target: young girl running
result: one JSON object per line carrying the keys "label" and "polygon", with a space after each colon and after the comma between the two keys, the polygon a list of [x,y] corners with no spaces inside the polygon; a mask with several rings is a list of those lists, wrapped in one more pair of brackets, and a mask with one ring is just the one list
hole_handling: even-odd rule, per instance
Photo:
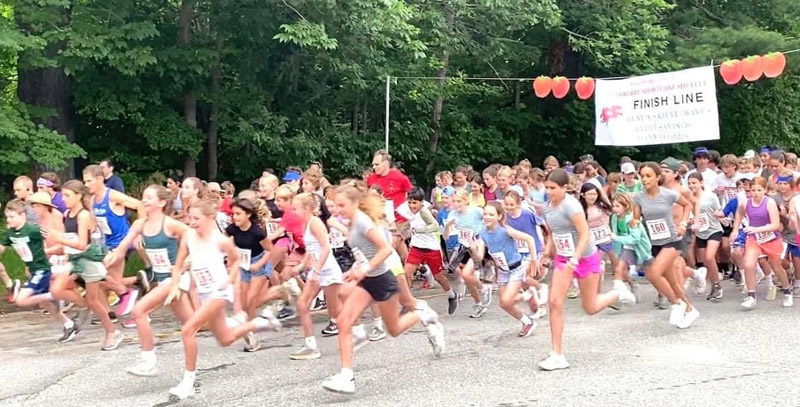
{"label": "young girl running", "polygon": [[[67,209],[64,220],[64,233],[43,229],[44,234],[53,236],[64,248],[65,252],[70,258],[72,273],[56,275],[51,284],[51,291],[55,298],[73,303],[79,307],[89,308],[79,313],[76,323],[77,332],[83,327],[89,316],[88,309],[98,318],[105,333],[105,339],[102,350],[115,350],[123,340],[123,335],[110,320],[107,302],[101,285],[106,277],[107,270],[101,261],[93,261],[89,257],[94,253],[102,257],[104,250],[101,246],[102,239],[91,212],[91,196],[83,183],[77,180],[69,180],[61,188]],[[85,297],[78,294],[75,280],[78,276],[84,281],[86,293]]]}
{"label": "young girl running", "polygon": [[541,263],[543,267],[550,267],[551,258],[554,262],[549,302],[552,351],[549,356],[538,364],[541,369],[548,371],[568,368],[569,364],[563,353],[562,346],[562,339],[564,327],[564,303],[573,278],[578,280],[583,309],[592,316],[618,301],[626,303],[635,303],[635,297],[627,293],[615,290],[599,295],[600,276],[603,271],[600,256],[591,240],[591,236],[583,208],[577,199],[567,194],[567,187],[570,181],[568,173],[561,169],[554,169],[547,175],[545,186],[550,200],[544,208],[545,220],[551,232]]}
{"label": "young girl running", "polygon": [[[797,277],[800,272],[800,246],[796,238],[797,234],[796,229],[791,227],[792,211],[800,200],[797,199],[797,195],[794,191],[796,184],[792,170],[785,169],[777,176],[777,193],[772,196],[778,206],[782,225],[782,238],[786,248],[784,255],[784,259],[792,264],[792,267],[795,271],[794,275],[795,287],[797,287],[798,281]],[[791,268],[787,266],[787,272]]]}
{"label": "young girl running", "polygon": [[[660,294],[664,296],[672,305],[668,323],[682,329],[690,327],[699,314],[688,298],[674,268],[681,244],[681,236],[686,233],[691,204],[681,193],[660,186],[661,178],[661,167],[652,161],[641,165],[640,174],[645,191],[634,195],[635,211],[635,219],[641,218],[648,231],[652,245],[653,262],[646,267],[646,276]],[[675,226],[673,220],[673,207],[676,203],[684,208],[679,224]]]}
{"label": "young girl running", "polygon": [[696,239],[697,258],[702,259],[703,263],[707,270],[707,275],[712,284],[712,288],[706,299],[715,302],[721,301],[724,292],[720,284],[719,270],[717,263],[717,253],[720,247],[723,235],[723,228],[715,214],[721,207],[718,197],[713,192],[704,190],[703,174],[695,172],[688,176],[688,185],[697,203],[700,207],[700,216],[695,223],[696,227],[695,233]]}
{"label": "young girl running", "polygon": [[[783,248],[780,233],[780,213],[776,203],[772,198],[765,196],[767,189],[767,180],[761,177],[757,177],[752,181],[751,192],[752,196],[744,202],[740,203],[735,216],[733,230],[737,231],[745,215],[749,221],[749,226],[744,228],[746,234],[745,255],[744,261],[745,271],[745,280],[749,296],[740,305],[745,309],[753,309],[756,304],[756,266],[759,256],[766,255],[770,266],[777,276],[780,282],[784,296],[783,307],[790,307],[794,304],[786,272],[781,263]],[[736,237],[732,232],[731,239]]]}
{"label": "young girl running", "polygon": [[[157,287],[148,292],[134,307],[132,314],[142,350],[140,362],[128,368],[126,372],[138,376],[154,376],[158,373],[156,355],[154,345],[155,340],[150,321],[149,314],[164,305],[171,286],[172,268],[175,263],[179,240],[184,237],[189,228],[183,223],[168,216],[171,211],[172,196],[167,188],[157,185],[150,185],[143,191],[142,202],[145,212],[145,218],[137,219],[132,225],[127,235],[121,243],[119,248],[109,254],[108,262],[114,262],[116,257],[125,256],[125,248],[135,241],[141,239],[147,259],[153,270]],[[187,296],[183,296],[170,304],[171,310],[181,323],[187,321],[193,312]],[[190,276],[184,273],[181,277],[181,287],[185,292],[189,290]]]}
{"label": "young girl running", "polygon": [[538,274],[540,270],[538,263],[545,247],[542,243],[543,237],[544,222],[531,211],[522,207],[523,199],[516,191],[510,191],[504,198],[503,203],[505,214],[503,218],[504,224],[533,238],[535,244],[532,251],[524,240],[516,240],[518,253],[522,256],[522,261],[531,265],[528,269],[532,272],[526,277],[525,284],[529,287],[534,287],[532,308],[537,308],[536,317],[541,317],[545,315],[548,298],[548,285],[539,282],[539,278],[545,277]]}
{"label": "young girl running", "polygon": [[615,269],[613,286],[621,291],[626,290],[625,283],[629,284],[631,293],[636,294],[636,285],[629,273],[630,265],[642,266],[652,260],[651,245],[648,235],[640,223],[634,220],[634,205],[630,195],[622,193],[615,195],[613,203],[613,214],[610,221],[612,239],[615,244],[615,252],[619,260]]}
{"label": "young girl running", "polygon": [[[340,186],[336,191],[334,199],[339,213],[350,221],[348,242],[354,253],[357,262],[345,275],[345,291],[349,292],[340,312],[338,321],[340,330],[338,340],[342,368],[341,372],[326,379],[322,385],[325,389],[336,392],[355,393],[355,383],[353,371],[352,327],[371,302],[377,302],[386,327],[390,335],[397,337],[419,321],[427,327],[428,337],[434,349],[434,355],[438,357],[444,349],[444,329],[438,321],[438,315],[423,302],[417,302],[418,308],[401,316],[398,312],[399,308],[397,280],[383,262],[391,255],[391,248],[382,231],[368,215],[360,209],[360,205],[364,194],[353,186]],[[374,213],[376,208],[363,208],[369,213]]]}
{"label": "young girl running", "polygon": [[[580,201],[587,216],[587,220],[592,236],[592,240],[599,251],[607,255],[613,269],[616,270],[618,263],[618,259],[613,249],[613,245],[609,220],[609,215],[612,211],[612,205],[605,196],[601,193],[601,189],[594,183],[587,182],[583,184],[580,190]],[[618,285],[619,289],[628,290],[624,285]]]}
{"label": "young girl running", "polygon": [[235,245],[218,230],[215,219],[218,210],[216,201],[205,199],[193,203],[188,213],[188,219],[191,229],[181,241],[176,262],[172,269],[169,294],[165,303],[169,304],[181,297],[183,291],[180,286],[180,280],[187,257],[191,255],[191,274],[200,297],[200,307],[184,324],[181,331],[185,354],[185,371],[182,381],[176,386],[170,389],[170,393],[181,399],[193,396],[195,392],[194,385],[198,351],[196,334],[206,323],[220,346],[227,346],[237,339],[254,330],[278,330],[281,324],[273,318],[265,318],[257,317],[249,322],[238,326],[235,319],[226,320],[225,311],[228,305],[233,303],[233,284],[239,276],[239,255]]}
{"label": "young girl running", "polygon": [[296,360],[315,359],[321,356],[316,340],[313,334],[313,323],[310,313],[311,305],[321,289],[325,292],[330,320],[328,328],[335,327],[340,308],[339,299],[339,291],[342,281],[342,272],[331,251],[328,232],[324,223],[318,216],[319,199],[315,192],[298,194],[293,200],[294,213],[303,221],[305,230],[303,235],[306,251],[305,256],[301,265],[310,270],[301,295],[297,300],[297,308],[305,339],[304,345],[297,351],[289,355],[291,359]]}
{"label": "young girl running", "polygon": [[[482,212],[480,208],[468,206],[469,196],[465,190],[455,191],[453,198],[454,210],[450,212],[445,225],[444,236],[449,236],[454,229],[458,237],[459,247],[451,254],[448,266],[449,270],[455,271],[459,265],[465,265],[474,253],[477,253],[477,249],[474,245],[476,237],[483,228]],[[475,302],[471,318],[480,318],[486,311],[491,299],[491,285],[482,283],[479,277],[475,275],[475,268],[462,268],[462,277]]]}

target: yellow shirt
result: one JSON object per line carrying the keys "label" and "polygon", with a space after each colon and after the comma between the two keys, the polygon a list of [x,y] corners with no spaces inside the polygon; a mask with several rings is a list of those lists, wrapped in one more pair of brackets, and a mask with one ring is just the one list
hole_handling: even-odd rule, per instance
{"label": "yellow shirt", "polygon": [[481,194],[477,197],[473,194],[469,194],[469,206],[482,207],[480,208],[485,207],[486,203],[484,196]]}

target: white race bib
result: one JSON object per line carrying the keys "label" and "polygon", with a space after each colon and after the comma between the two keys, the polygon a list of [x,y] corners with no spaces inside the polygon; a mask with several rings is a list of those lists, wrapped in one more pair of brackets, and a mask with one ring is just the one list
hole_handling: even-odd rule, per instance
{"label": "white race bib", "polygon": [[240,263],[240,268],[246,271],[249,271],[251,266],[251,251],[252,250],[248,249],[236,248],[240,258],[239,265]]}
{"label": "white race bib", "polygon": [[651,240],[658,240],[669,239],[671,236],[671,232],[665,219],[655,219],[657,220],[645,221],[650,235]]}
{"label": "white race bib", "polygon": [[[70,242],[78,242],[79,238],[79,236],[75,233],[66,233],[63,235],[64,239]],[[78,254],[82,252],[79,250],[66,245],[64,245],[64,250],[66,254]]]}
{"label": "white race bib", "polygon": [[777,235],[773,232],[758,232],[760,233],[755,233],[754,235],[758,243],[761,244],[767,243],[775,239]]}
{"label": "white race bib", "polygon": [[266,225],[267,227],[267,235],[271,235],[275,233],[277,231],[279,223],[272,221],[269,222],[268,221]]}
{"label": "white race bib", "polygon": [[331,248],[336,249],[344,247],[345,237],[343,233],[339,230],[335,228],[331,228],[329,235],[330,242],[331,244]]}
{"label": "white race bib", "polygon": [[27,263],[33,261],[33,255],[27,243],[12,243],[12,246],[22,261]]}
{"label": "white race bib", "polygon": [[192,273],[194,277],[199,292],[208,292],[214,290],[214,280],[209,269],[207,268],[202,268],[198,269],[192,269]]}
{"label": "white race bib", "polygon": [[473,231],[468,229],[458,229],[458,240],[460,244],[466,247],[470,247],[471,243],[473,239]]}
{"label": "white race bib", "polygon": [[559,256],[566,257],[571,257],[575,256],[575,247],[571,233],[566,233],[564,234],[553,234],[553,237],[556,248],[556,251]]}
{"label": "white race bib", "polygon": [[98,216],[97,218],[96,216],[96,221],[98,229],[104,234],[107,235],[111,235],[112,233],[106,217],[104,217]]}
{"label": "white race bib", "polygon": [[507,261],[507,260],[503,252],[499,252],[495,253],[490,253],[490,255],[494,260],[495,264],[501,269],[505,271],[509,271],[509,267]]}
{"label": "white race bib", "polygon": [[698,230],[699,232],[703,232],[707,231],[710,227],[710,223],[708,215],[705,213],[701,213],[699,218],[698,219],[698,226],[699,226]]}
{"label": "white race bib", "polygon": [[145,249],[147,256],[152,268],[155,273],[164,274],[172,273],[171,272],[172,265],[169,258],[167,248],[160,248],[158,249]]}
{"label": "white race bib", "polygon": [[530,249],[528,246],[527,242],[522,240],[515,240],[515,244],[517,249],[520,254],[526,253],[530,253]]}
{"label": "white race bib", "polygon": [[612,239],[610,227],[607,225],[601,225],[590,230],[592,235],[592,239],[596,246],[597,245],[604,244],[610,242]]}
{"label": "white race bib", "polygon": [[69,272],[68,261],[68,255],[51,255],[49,259],[48,259],[51,265],[51,272],[54,274],[61,274]]}

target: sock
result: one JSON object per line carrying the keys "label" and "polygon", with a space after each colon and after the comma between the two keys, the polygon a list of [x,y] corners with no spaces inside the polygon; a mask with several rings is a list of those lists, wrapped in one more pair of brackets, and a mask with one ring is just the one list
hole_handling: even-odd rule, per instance
{"label": "sock", "polygon": [[183,379],[181,383],[183,385],[192,386],[194,385],[196,372],[195,371],[191,371],[185,370]]}
{"label": "sock", "polygon": [[54,298],[50,292],[42,294],[42,301],[54,301]]}
{"label": "sock", "polygon": [[360,338],[365,338],[366,336],[366,332],[363,324],[360,324],[353,326],[351,330],[353,335],[354,336]]}
{"label": "sock", "polygon": [[755,300],[756,296],[756,292],[754,291],[748,291],[748,296],[754,298]]}
{"label": "sock", "polygon": [[771,288],[775,286],[775,285],[771,277],[771,275],[767,275],[766,278],[767,282],[767,286]]}
{"label": "sock", "polygon": [[453,291],[452,286],[451,288],[447,294],[448,294],[448,298],[455,298],[456,296],[455,292]]}
{"label": "sock", "polygon": [[336,318],[330,318],[330,321],[335,324],[337,323]]}
{"label": "sock", "polygon": [[66,329],[71,329],[74,325],[74,321],[71,319],[66,319],[68,320],[63,323],[65,324],[63,324]]}
{"label": "sock", "polygon": [[154,349],[147,351],[142,351],[141,356],[143,361],[148,364],[152,365],[156,364],[156,354]]}
{"label": "sock", "polygon": [[383,322],[381,317],[377,317],[372,319],[376,327],[382,330],[384,329]]}
{"label": "sock", "polygon": [[523,314],[521,318],[520,319],[521,322],[526,325],[531,324],[531,320],[528,315]]}
{"label": "sock", "polygon": [[317,349],[317,344],[316,340],[314,336],[310,336],[305,338],[305,344],[308,348],[313,349]]}
{"label": "sock", "polygon": [[340,374],[342,377],[349,380],[349,379],[353,379],[354,377],[353,369],[351,368],[342,368]]}
{"label": "sock", "polygon": [[791,293],[791,289],[789,288],[783,288],[782,291],[784,295],[790,295]]}

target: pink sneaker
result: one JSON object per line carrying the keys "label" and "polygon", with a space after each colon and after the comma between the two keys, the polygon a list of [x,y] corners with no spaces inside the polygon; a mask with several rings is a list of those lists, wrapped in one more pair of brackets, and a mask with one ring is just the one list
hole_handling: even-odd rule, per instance
{"label": "pink sneaker", "polygon": [[138,297],[139,292],[135,289],[129,288],[120,298],[117,310],[117,314],[120,316],[128,315],[132,310]]}

